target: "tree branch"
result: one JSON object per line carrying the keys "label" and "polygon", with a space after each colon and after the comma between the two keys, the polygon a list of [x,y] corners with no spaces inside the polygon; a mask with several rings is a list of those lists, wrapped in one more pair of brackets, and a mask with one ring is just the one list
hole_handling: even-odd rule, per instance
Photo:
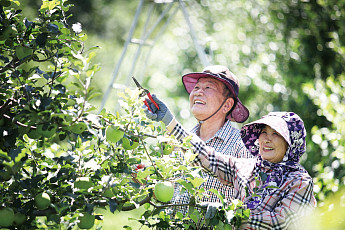
{"label": "tree branch", "polygon": [[[53,214],[56,214],[56,210],[52,207],[44,210],[34,210],[33,212],[33,216],[45,216]],[[152,193],[150,193],[142,200],[138,203],[136,203],[140,206],[144,205],[146,203],[150,203],[152,197]],[[104,207],[109,205],[108,201],[106,200],[99,200],[101,201],[96,201],[93,203],[97,206],[101,206]],[[131,204],[132,205],[122,207],[120,211],[129,211],[133,210],[137,208],[137,205]],[[128,202],[128,200],[116,200],[117,203],[123,203]]]}
{"label": "tree branch", "polygon": [[1,107],[0,105],[0,116],[7,112],[9,109],[17,105],[18,105],[18,104],[17,100],[13,98],[9,98]]}
{"label": "tree branch", "polygon": [[[16,120],[12,121],[17,125],[19,126],[28,128],[28,127],[32,129],[36,129],[38,128],[34,126],[30,126],[22,123]],[[7,119],[13,119],[11,117],[5,114],[1,115]]]}

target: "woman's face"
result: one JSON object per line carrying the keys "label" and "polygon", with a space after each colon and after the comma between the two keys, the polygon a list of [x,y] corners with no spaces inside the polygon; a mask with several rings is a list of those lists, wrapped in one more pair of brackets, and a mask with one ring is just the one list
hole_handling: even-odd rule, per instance
{"label": "woman's face", "polygon": [[282,136],[276,131],[269,126],[267,124],[262,130],[260,135],[259,138],[260,154],[262,158],[263,159],[273,163],[277,163],[282,161],[288,147],[288,144]]}

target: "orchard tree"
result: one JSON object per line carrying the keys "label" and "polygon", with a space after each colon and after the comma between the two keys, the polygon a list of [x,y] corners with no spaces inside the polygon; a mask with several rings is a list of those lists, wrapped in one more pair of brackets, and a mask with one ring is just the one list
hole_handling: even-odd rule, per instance
{"label": "orchard tree", "polygon": [[[195,229],[205,224],[216,226],[218,230],[230,225],[239,225],[242,218],[247,218],[249,211],[243,211],[242,202],[235,202],[227,207],[222,195],[214,191],[223,202],[223,206],[214,218],[206,221],[202,218],[204,209],[198,209],[198,201],[204,191],[199,187],[203,181],[199,176],[200,168],[191,167],[188,163],[194,157],[187,139],[182,143],[166,134],[163,123],[152,122],[146,118],[141,108],[143,102],[139,97],[140,92],[127,89],[119,94],[121,110],[115,114],[110,113],[105,110],[98,114],[90,102],[98,93],[92,88],[92,80],[99,67],[91,62],[96,53],[91,49],[85,50],[83,43],[87,38],[79,23],[67,25],[69,5],[66,0],[43,0],[37,19],[32,20],[21,15],[20,2],[15,0],[1,0],[0,13],[0,136],[0,226],[12,229],[70,229],[78,227],[82,229],[96,228],[100,230],[103,217],[97,213],[97,209],[106,208],[112,212],[132,210],[141,206],[146,208],[138,222],[151,228],[161,228],[176,227]],[[171,182],[181,184],[183,189],[189,191],[192,198],[190,203],[173,205],[168,203],[171,198]],[[186,205],[190,208],[186,217],[179,213],[175,216],[168,215],[167,210],[178,205]],[[181,152],[185,153],[184,158],[179,157]]]}

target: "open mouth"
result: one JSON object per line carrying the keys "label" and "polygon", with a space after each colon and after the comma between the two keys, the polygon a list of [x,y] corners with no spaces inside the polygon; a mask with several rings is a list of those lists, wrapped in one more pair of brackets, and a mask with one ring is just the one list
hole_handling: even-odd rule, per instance
{"label": "open mouth", "polygon": [[269,147],[263,147],[263,150],[268,151],[270,151],[274,149],[270,147]]}
{"label": "open mouth", "polygon": [[206,104],[206,103],[200,100],[196,100],[195,99],[194,104],[199,104],[203,105]]}

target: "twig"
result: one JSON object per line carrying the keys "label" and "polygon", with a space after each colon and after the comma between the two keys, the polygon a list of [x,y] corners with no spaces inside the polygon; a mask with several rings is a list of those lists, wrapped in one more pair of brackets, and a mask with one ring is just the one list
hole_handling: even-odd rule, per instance
{"label": "twig", "polygon": [[189,206],[197,207],[203,209],[205,209],[205,207],[200,206],[200,204],[185,203],[169,204],[157,205],[150,201],[151,202],[147,202],[151,205],[157,209],[161,209],[171,207]]}
{"label": "twig", "polygon": [[[146,134],[142,134],[138,135],[131,132],[127,131],[124,129],[120,127],[118,129],[129,135],[134,137],[141,138],[144,136],[146,137],[157,138],[157,136],[156,135]],[[104,118],[103,117],[99,115],[99,117],[103,118],[103,120],[109,124],[111,125],[115,125],[108,120],[109,119]],[[95,127],[99,129],[102,128],[95,125],[92,125]]]}
{"label": "twig", "polygon": [[151,157],[148,152],[146,147],[143,141],[143,138],[140,138],[141,144],[143,145],[145,153],[146,153],[152,165],[155,169],[155,170],[160,177],[163,178],[162,174],[159,172]]}
{"label": "twig", "polygon": [[[56,210],[53,208],[47,208],[49,209],[41,210],[34,210],[33,213],[34,216],[45,216],[53,214],[56,214]],[[146,203],[150,203],[152,197],[152,193],[149,193],[144,199],[137,203],[140,206],[144,205]],[[95,205],[104,207],[109,205],[108,201],[106,200],[102,200],[98,201],[95,201],[94,203]],[[130,204],[132,205],[122,207],[120,211],[129,211],[133,210],[137,208],[137,206],[133,204]],[[128,202],[128,200],[116,200],[117,203],[123,203]]]}

